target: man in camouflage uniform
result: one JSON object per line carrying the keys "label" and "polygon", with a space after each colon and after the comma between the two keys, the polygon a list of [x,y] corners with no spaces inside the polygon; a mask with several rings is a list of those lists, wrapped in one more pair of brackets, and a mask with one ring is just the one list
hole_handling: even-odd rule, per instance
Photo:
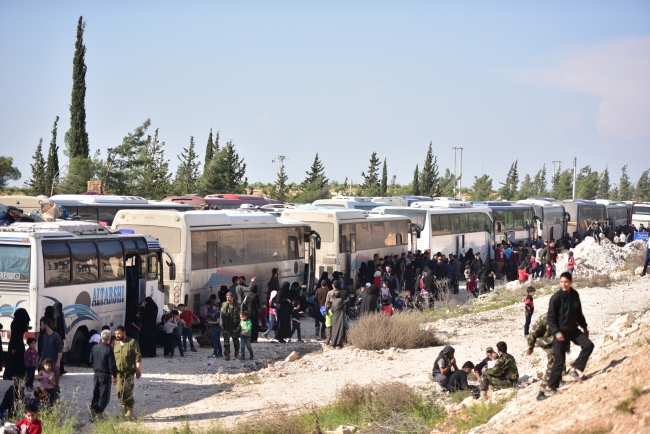
{"label": "man in camouflage uniform", "polygon": [[240,340],[240,307],[235,303],[233,294],[229,292],[226,297],[226,302],[222,308],[221,316],[222,318],[222,332],[224,344],[224,355],[226,361],[230,360],[230,339],[232,338],[235,351],[234,357],[239,358]]}
{"label": "man in camouflage uniform", "polygon": [[116,340],[114,344],[114,353],[117,369],[117,395],[121,405],[122,413],[127,419],[133,419],[134,415],[133,411],[134,401],[133,393],[134,387],[134,378],[141,379],[141,352],[138,342],[126,336],[126,332],[124,326],[118,326],[115,330]]}
{"label": "man in camouflage uniform", "polygon": [[[554,337],[547,322],[547,314],[544,314],[534,323],[528,336],[527,341],[528,349],[526,353],[527,355],[531,355],[535,346],[542,348],[547,353],[547,369],[542,379],[537,399],[539,401],[546,399],[547,384],[550,376],[551,369],[554,363],[553,344]],[[563,376],[565,372],[563,371]]]}
{"label": "man in camouflage uniform", "polygon": [[479,388],[481,392],[479,400],[484,402],[487,398],[487,391],[490,384],[495,389],[511,388],[516,386],[519,377],[516,362],[513,356],[507,353],[507,344],[501,341],[496,344],[499,357],[494,367],[486,371],[481,377]]}

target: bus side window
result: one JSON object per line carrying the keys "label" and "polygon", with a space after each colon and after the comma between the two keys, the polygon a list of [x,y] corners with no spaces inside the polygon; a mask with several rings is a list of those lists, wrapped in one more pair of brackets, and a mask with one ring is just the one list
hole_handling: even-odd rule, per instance
{"label": "bus side window", "polygon": [[70,246],[72,254],[72,261],[73,283],[78,284],[97,282],[98,278],[98,259],[97,250],[94,242],[84,241],[86,242],[76,242],[70,243]]}
{"label": "bus side window", "polygon": [[149,254],[147,258],[148,263],[147,266],[148,273],[147,274],[147,280],[158,280],[159,271],[158,268],[158,257],[154,254]]}
{"label": "bus side window", "polygon": [[298,238],[294,236],[289,236],[288,239],[289,254],[289,258],[287,258],[293,260],[299,258],[298,247]]}
{"label": "bus side window", "polygon": [[70,284],[70,251],[68,245],[62,242],[44,242],[42,245],[44,268],[44,278],[46,287],[52,286],[65,285]]}
{"label": "bus side window", "polygon": [[101,272],[101,277],[103,281],[120,280],[124,279],[124,255],[120,241],[115,240],[113,241],[98,241],[97,245],[99,249],[101,262],[100,264]]}

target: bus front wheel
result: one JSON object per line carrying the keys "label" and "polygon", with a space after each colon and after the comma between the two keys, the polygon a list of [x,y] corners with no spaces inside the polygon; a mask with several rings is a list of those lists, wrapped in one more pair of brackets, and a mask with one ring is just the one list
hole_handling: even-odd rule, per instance
{"label": "bus front wheel", "polygon": [[82,361],[83,357],[84,346],[86,339],[86,335],[82,330],[78,329],[75,333],[67,358],[68,363],[78,363]]}

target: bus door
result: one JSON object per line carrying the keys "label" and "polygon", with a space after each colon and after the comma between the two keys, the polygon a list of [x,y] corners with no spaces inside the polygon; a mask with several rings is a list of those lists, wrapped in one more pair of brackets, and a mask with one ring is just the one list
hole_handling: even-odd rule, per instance
{"label": "bus door", "polygon": [[[126,278],[125,317],[124,326],[128,329],[127,325],[130,325],[135,314],[145,297],[144,293],[145,285],[141,285],[141,280],[140,276],[142,267],[142,261],[140,256],[136,253],[131,253],[127,251],[125,264]],[[123,324],[115,324],[119,326]]]}

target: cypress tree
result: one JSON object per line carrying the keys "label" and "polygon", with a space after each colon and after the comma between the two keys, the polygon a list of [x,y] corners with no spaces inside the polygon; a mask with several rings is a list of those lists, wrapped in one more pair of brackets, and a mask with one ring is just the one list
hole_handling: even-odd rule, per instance
{"label": "cypress tree", "polygon": [[80,157],[89,158],[89,152],[88,135],[86,131],[86,116],[85,105],[86,87],[85,78],[87,70],[85,62],[86,47],[83,43],[83,35],[85,28],[85,23],[81,15],[78,20],[77,33],[77,37],[75,45],[75,52],[73,60],[73,84],[70,108],[70,129],[68,132],[68,148],[70,158]]}
{"label": "cypress tree", "polygon": [[246,165],[243,158],[241,160],[237,152],[236,153],[234,144],[231,140],[227,142],[225,147],[219,152],[222,163],[223,170],[222,174],[223,178],[223,185],[226,193],[245,194],[247,185],[247,178],[245,177]]}
{"label": "cypress tree", "polygon": [[516,195],[516,198],[519,200],[526,199],[530,197],[534,197],[534,190],[535,188],[532,180],[531,179],[530,175],[526,174],[519,190]]}
{"label": "cypress tree", "polygon": [[627,173],[627,164],[622,167],[622,171],[618,187],[619,199],[621,201],[631,200],[634,195],[634,187],[630,181],[630,179]]}
{"label": "cypress tree", "polygon": [[499,189],[498,193],[502,199],[508,200],[512,200],[516,196],[519,180],[517,168],[518,160],[517,160],[512,164],[507,176],[506,181],[501,189]]}
{"label": "cypress tree", "polygon": [[387,196],[388,187],[388,183],[387,164],[386,159],[385,157],[383,164],[381,183],[381,196],[383,197]]}
{"label": "cypress tree", "polygon": [[423,195],[431,197],[435,197],[440,195],[440,183],[437,162],[437,157],[433,155],[432,148],[432,142],[430,142],[421,175],[421,180],[420,187]]}
{"label": "cypress tree", "polygon": [[[532,188],[528,197],[535,197],[545,196],[547,193],[547,182],[546,178],[547,172],[544,164],[542,169],[535,175],[533,182]],[[523,199],[527,198],[525,196]]]}
{"label": "cypress tree", "polygon": [[642,173],[636,185],[635,194],[635,199],[638,201],[650,201],[650,170],[647,170]]}
{"label": "cypress tree", "polygon": [[307,176],[302,185],[305,189],[308,185],[312,185],[318,181],[320,189],[321,188],[330,181],[324,176],[324,166],[319,158],[319,154],[317,152],[311,167],[309,171],[305,172]]}
{"label": "cypress tree", "polygon": [[34,163],[30,165],[32,174],[31,178],[25,183],[25,187],[29,189],[31,194],[35,196],[42,195],[46,195],[46,185],[45,180],[46,164],[42,152],[42,138],[41,138],[35,152],[33,157]]}
{"label": "cypress tree", "polygon": [[208,168],[213,157],[214,153],[214,147],[212,129],[211,127],[210,131],[207,144],[206,146],[206,150],[204,162],[204,173]]}
{"label": "cypress tree", "polygon": [[287,200],[289,191],[289,186],[287,182],[288,181],[288,177],[285,172],[284,168],[284,164],[282,164],[278,173],[276,181],[270,193],[271,198],[284,202]]}
{"label": "cypress tree", "polygon": [[597,171],[592,171],[590,166],[586,166],[581,169],[579,174],[576,178],[576,198],[588,200],[592,200],[596,198],[598,194],[599,184],[599,177]]}
{"label": "cypress tree", "polygon": [[52,139],[50,143],[47,160],[45,180],[47,195],[53,194],[56,189],[54,185],[58,182],[59,172],[58,150],[57,141],[57,125],[60,118],[57,116],[54,123],[52,131]]}
{"label": "cypress tree", "polygon": [[171,175],[168,170],[169,161],[164,158],[164,149],[165,142],[160,142],[158,138],[158,129],[156,129],[153,139],[149,136],[146,142],[146,147],[141,150],[140,157],[142,164],[142,175],[140,179],[140,187],[138,193],[148,199],[160,200],[168,195],[171,185]]}
{"label": "cypress tree", "polygon": [[420,176],[418,165],[416,163],[416,167],[414,171],[412,185],[412,194],[416,196],[418,196],[421,194],[420,190],[420,186],[419,182]]}

